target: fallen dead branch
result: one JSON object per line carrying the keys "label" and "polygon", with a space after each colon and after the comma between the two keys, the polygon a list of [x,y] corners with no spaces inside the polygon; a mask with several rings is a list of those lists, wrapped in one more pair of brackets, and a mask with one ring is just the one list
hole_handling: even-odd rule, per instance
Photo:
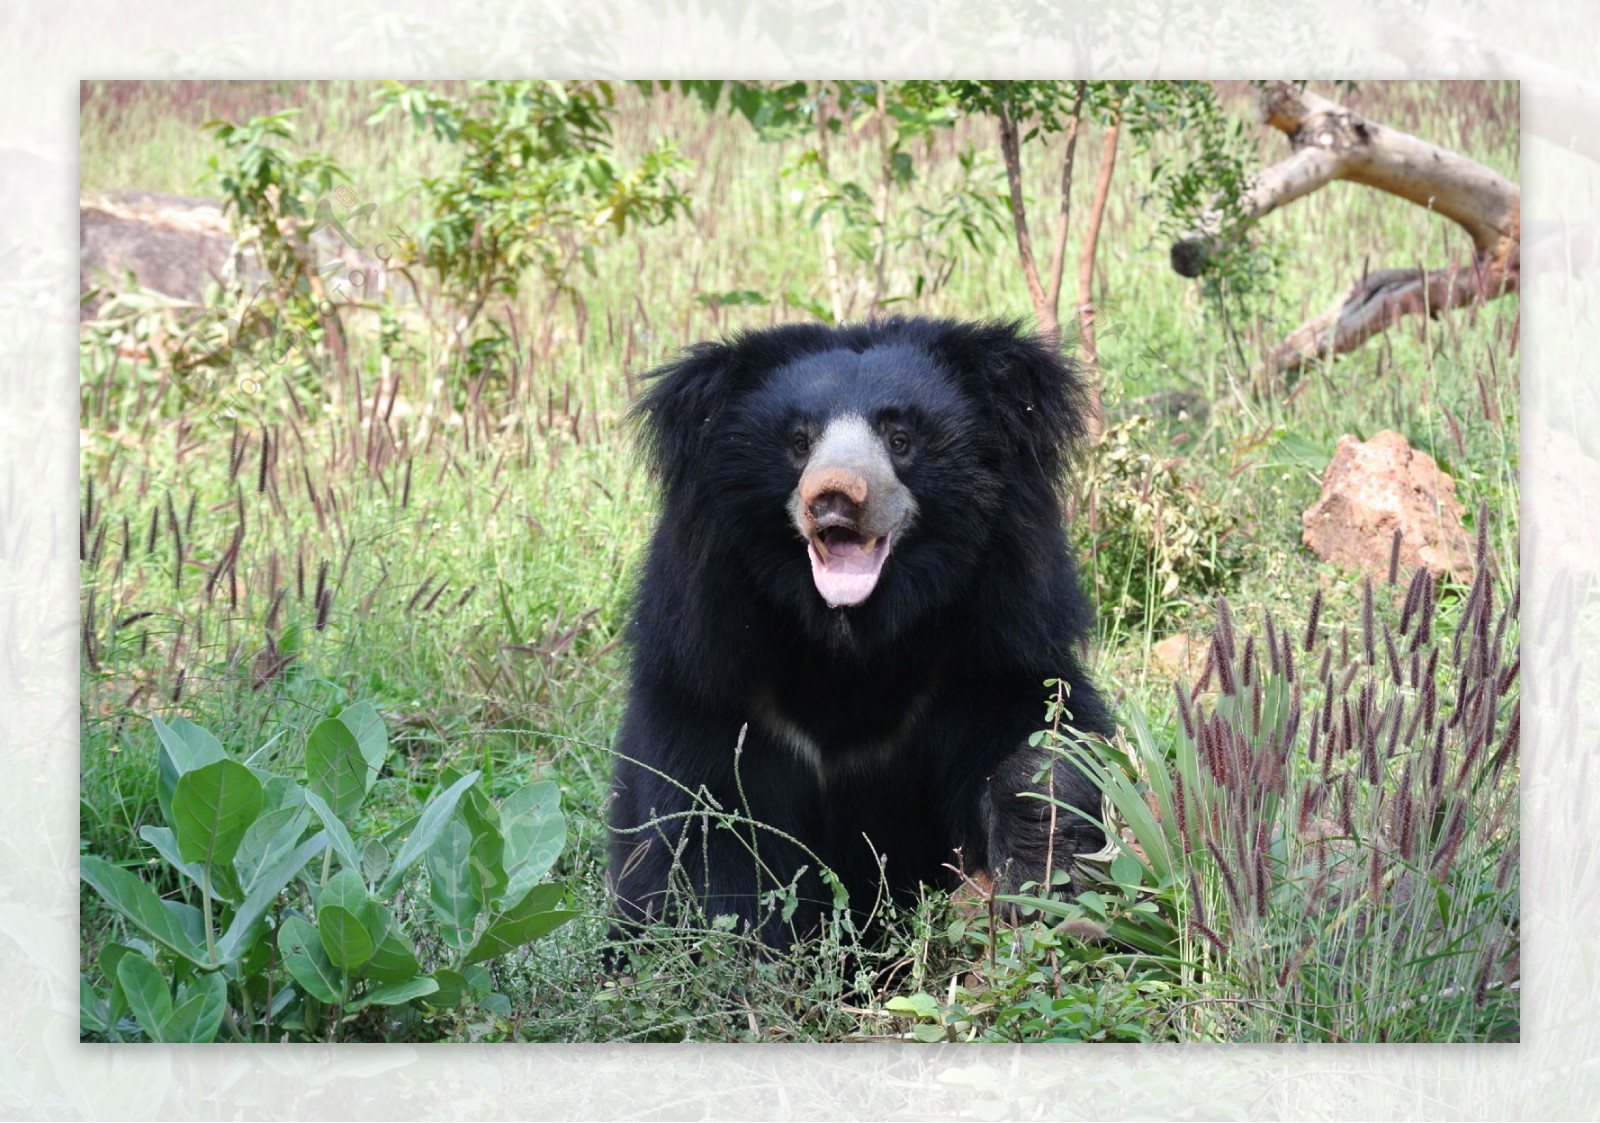
{"label": "fallen dead branch", "polygon": [[1170,249],[1173,268],[1184,276],[1199,276],[1225,239],[1239,236],[1241,227],[1338,179],[1358,183],[1404,198],[1458,223],[1473,240],[1472,261],[1429,271],[1418,265],[1367,272],[1326,310],[1293,332],[1267,356],[1268,372],[1292,371],[1311,361],[1351,351],[1407,315],[1437,316],[1442,312],[1517,291],[1520,283],[1520,189],[1482,164],[1404,132],[1373,122],[1333,101],[1290,83],[1273,81],[1262,92],[1263,121],[1287,135],[1293,154],[1252,178],[1230,230],[1228,217],[1216,209],[1206,214],[1195,229],[1179,238]]}

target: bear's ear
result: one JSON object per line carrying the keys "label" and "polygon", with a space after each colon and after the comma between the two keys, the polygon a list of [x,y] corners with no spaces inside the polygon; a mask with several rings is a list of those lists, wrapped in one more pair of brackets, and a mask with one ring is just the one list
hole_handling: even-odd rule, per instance
{"label": "bear's ear", "polygon": [[1022,327],[1019,321],[951,325],[935,346],[971,395],[988,406],[999,429],[1021,453],[1025,461],[1036,463],[1047,478],[1054,482],[1071,451],[1086,436],[1089,401],[1082,378],[1072,360]]}
{"label": "bear's ear", "polygon": [[700,343],[688,348],[677,359],[646,374],[647,388],[631,408],[630,417],[640,428],[641,442],[651,468],[667,490],[672,490],[688,471],[705,456],[709,449],[709,435],[718,412],[727,404],[734,381],[733,351],[726,344]]}

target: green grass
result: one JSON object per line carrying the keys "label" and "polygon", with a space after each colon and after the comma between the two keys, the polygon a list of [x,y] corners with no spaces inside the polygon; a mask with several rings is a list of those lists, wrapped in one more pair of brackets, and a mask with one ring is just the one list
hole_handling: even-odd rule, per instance
{"label": "green grass", "polygon": [[[417,421],[442,338],[416,327],[390,356],[399,399],[388,421],[374,424],[372,398],[384,358],[370,313],[346,314],[363,404],[324,367],[297,378],[294,402],[277,382],[240,428],[185,405],[160,368],[84,344],[84,512],[81,838],[84,850],[133,866],[150,856],[137,831],[157,818],[150,711],[183,712],[242,750],[281,734],[289,747],[333,707],[368,698],[384,713],[401,762],[374,797],[379,823],[446,767],[482,768],[497,792],[543,777],[559,780],[573,833],[555,875],[572,885],[590,915],[494,968],[511,1014],[464,1018],[447,1032],[456,1039],[841,1040],[901,1035],[932,1024],[942,1036],[1274,1038],[1284,1023],[1168,1016],[1226,994],[1227,981],[1178,975],[1110,945],[1034,929],[1007,936],[937,896],[898,917],[887,949],[853,949],[847,933],[787,961],[751,962],[720,933],[680,936],[629,989],[601,989],[597,974],[605,911],[603,806],[627,669],[621,639],[630,585],[654,517],[654,496],[621,422],[637,375],[688,341],[804,315],[788,297],[824,294],[820,245],[779,173],[796,146],[759,144],[744,123],[622,89],[616,140],[625,160],[665,133],[692,162],[693,217],[628,235],[553,310],[535,284],[489,315],[516,326],[515,368],[452,389],[460,419],[420,439]],[[1301,522],[1338,436],[1395,428],[1452,474],[1470,523],[1487,504],[1497,604],[1507,603],[1517,582],[1518,305],[1514,296],[1423,324],[1405,323],[1353,354],[1270,390],[1254,383],[1250,362],[1370,266],[1443,262],[1466,247],[1457,231],[1412,205],[1338,184],[1267,218],[1261,230],[1281,262],[1271,291],[1225,312],[1168,268],[1154,203],[1143,198],[1152,161],[1180,147],[1164,139],[1146,154],[1124,148],[1101,236],[1099,353],[1109,413],[1154,392],[1193,390],[1210,406],[1205,416],[1150,425],[1144,452],[1174,458],[1196,504],[1226,515],[1238,559],[1224,590],[1240,620],[1269,609],[1293,633],[1318,587],[1328,622],[1360,619],[1360,581],[1320,563],[1300,545]],[[206,193],[207,119],[301,107],[299,140],[339,161],[383,223],[412,224],[421,214],[413,177],[439,168],[450,153],[397,119],[366,126],[373,105],[362,83],[90,83],[82,96],[82,187]],[[1347,99],[1358,110],[1516,174],[1516,85],[1370,84]],[[1213,595],[1182,587],[1165,603],[1102,614],[1093,653],[1095,671],[1123,706],[1172,731],[1171,679],[1149,662],[1149,645],[1174,631],[1209,636]],[[895,309],[966,317],[1030,313],[1008,237],[966,253],[943,289]],[[915,154],[924,176],[897,208],[950,184],[965,146],[994,147],[990,128],[967,122]],[[86,898],[82,919],[84,963],[119,932],[113,919]],[[1080,144],[1072,249],[1083,226],[1098,147]],[[876,150],[870,131],[835,148],[835,167],[867,174]],[[1048,200],[1053,152],[1040,143],[1029,152],[1029,188]],[[770,302],[714,308],[696,298],[743,289]],[[1431,1036],[1424,1002],[1388,1039]],[[932,1019],[887,1003],[921,993],[940,997]],[[1288,148],[1277,133],[1261,137],[1262,159],[1278,159]],[[968,992],[962,1017],[947,1016],[953,988]],[[912,275],[922,264],[911,251],[889,265]],[[1044,987],[1057,1005],[1044,1013],[1027,1006]],[[323,566],[331,600],[321,613],[315,596]],[[1252,115],[1247,90],[1237,90],[1233,112]]]}

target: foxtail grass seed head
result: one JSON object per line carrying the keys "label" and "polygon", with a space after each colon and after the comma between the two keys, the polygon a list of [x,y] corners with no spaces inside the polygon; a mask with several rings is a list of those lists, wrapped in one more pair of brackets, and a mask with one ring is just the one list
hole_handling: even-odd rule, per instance
{"label": "foxtail grass seed head", "polygon": [[1408,757],[1404,766],[1397,792],[1394,815],[1400,852],[1403,859],[1410,862],[1415,860],[1416,852],[1417,804],[1413,794],[1412,758]]}
{"label": "foxtail grass seed head", "polygon": [[1278,644],[1278,638],[1273,616],[1269,610],[1264,610],[1264,625],[1265,643],[1268,654],[1270,673],[1275,677],[1281,675],[1281,661]]}
{"label": "foxtail grass seed head", "polygon": [[1518,868],[1520,848],[1520,840],[1513,839],[1507,847],[1505,852],[1497,865],[1494,883],[1494,887],[1497,892],[1504,892],[1512,877]]}
{"label": "foxtail grass seed head", "polygon": [[1214,663],[1213,652],[1215,643],[1207,645],[1205,658],[1195,685],[1190,694],[1191,701],[1197,700],[1200,694],[1208,690],[1213,673]]}
{"label": "foxtail grass seed head", "polygon": [[1403,687],[1404,683],[1403,672],[1399,654],[1394,641],[1393,633],[1386,621],[1383,626],[1383,633],[1385,648],[1385,652],[1392,681],[1397,688]]}
{"label": "foxtail grass seed head", "polygon": [[1499,697],[1505,697],[1510,690],[1510,685],[1517,680],[1517,674],[1522,668],[1522,657],[1518,656],[1499,676],[1499,686],[1494,687],[1494,694]]}
{"label": "foxtail grass seed head", "polygon": [[1520,736],[1520,697],[1513,705],[1500,746],[1489,766],[1493,776],[1497,778],[1508,763],[1515,759],[1519,750]]}
{"label": "foxtail grass seed head", "polygon": [[1255,678],[1254,672],[1255,657],[1254,636],[1247,636],[1245,643],[1243,659],[1241,661],[1241,683],[1243,687],[1250,688]]}
{"label": "foxtail grass seed head", "polygon": [[1217,633],[1221,638],[1225,655],[1230,662],[1237,654],[1231,611],[1225,597],[1219,596],[1216,601]]}
{"label": "foxtail grass seed head", "polygon": [[1317,636],[1323,597],[1322,589],[1318,587],[1314,593],[1303,644],[1303,650],[1309,653],[1312,649]]}
{"label": "foxtail grass seed head", "polygon": [[1181,769],[1174,772],[1173,804],[1176,824],[1183,853],[1187,855],[1192,851],[1192,842],[1188,824],[1188,797],[1187,790]]}
{"label": "foxtail grass seed head", "polygon": [[1400,527],[1395,527],[1392,536],[1386,584],[1392,587],[1397,583],[1399,571],[1401,544],[1401,534]]}
{"label": "foxtail grass seed head", "polygon": [[1446,727],[1441,724],[1434,733],[1429,758],[1428,787],[1431,793],[1438,793],[1443,783],[1446,760],[1445,747]]}
{"label": "foxtail grass seed head", "polygon": [[1407,635],[1410,623],[1421,604],[1423,584],[1426,580],[1426,568],[1419,566],[1410,582],[1402,609],[1399,631],[1402,636]]}
{"label": "foxtail grass seed head", "polygon": [[1485,568],[1488,554],[1488,536],[1489,514],[1487,500],[1480,500],[1476,532],[1475,557],[1476,566],[1481,573]]}
{"label": "foxtail grass seed head", "polygon": [[1290,638],[1285,632],[1282,638],[1282,660],[1283,674],[1286,682],[1294,684],[1297,678]]}
{"label": "foxtail grass seed head", "polygon": [[1248,913],[1235,876],[1228,860],[1212,838],[1206,838],[1206,845],[1223,879],[1233,916],[1242,920]]}
{"label": "foxtail grass seed head", "polygon": [[1178,711],[1186,737],[1192,744],[1195,740],[1195,728],[1187,694],[1180,682],[1174,680],[1173,685]]}
{"label": "foxtail grass seed head", "polygon": [[1207,915],[1203,903],[1200,887],[1199,872],[1191,867],[1187,883],[1189,899],[1191,907],[1190,920],[1206,923]]}
{"label": "foxtail grass seed head", "polygon": [[1330,645],[1323,648],[1323,653],[1317,676],[1319,681],[1327,688],[1331,688],[1332,649]]}
{"label": "foxtail grass seed head", "polygon": [[1377,747],[1378,728],[1376,722],[1366,721],[1362,727],[1362,758],[1368,782],[1375,786],[1379,784],[1381,776]]}
{"label": "foxtail grass seed head", "polygon": [[1367,665],[1372,666],[1376,664],[1375,628],[1372,584],[1370,577],[1365,577],[1363,583],[1361,618],[1363,644]]}
{"label": "foxtail grass seed head", "polygon": [[1222,694],[1231,697],[1237,694],[1238,687],[1230,657],[1226,649],[1226,645],[1219,630],[1213,637],[1213,651],[1214,663],[1218,671]]}
{"label": "foxtail grass seed head", "polygon": [[1397,696],[1392,698],[1385,710],[1385,722],[1388,728],[1388,735],[1385,747],[1384,758],[1386,762],[1393,759],[1399,742],[1399,736],[1404,715],[1405,704],[1403,697]]}
{"label": "foxtail grass seed head", "polygon": [[1440,843],[1434,854],[1431,864],[1435,876],[1442,881],[1447,875],[1466,833],[1466,800],[1456,799]]}
{"label": "foxtail grass seed head", "polygon": [[1353,840],[1358,837],[1355,825],[1355,811],[1356,793],[1353,773],[1345,772],[1341,778],[1339,807],[1340,821],[1340,828],[1344,836]]}
{"label": "foxtail grass seed head", "polygon": [[1280,989],[1286,988],[1292,980],[1296,979],[1303,964],[1315,945],[1314,941],[1308,941],[1302,945],[1286,963],[1278,976],[1277,982]]}
{"label": "foxtail grass seed head", "polygon": [[1192,920],[1190,924],[1193,931],[1204,937],[1215,949],[1220,958],[1225,958],[1227,954],[1227,949],[1220,937],[1206,924]]}

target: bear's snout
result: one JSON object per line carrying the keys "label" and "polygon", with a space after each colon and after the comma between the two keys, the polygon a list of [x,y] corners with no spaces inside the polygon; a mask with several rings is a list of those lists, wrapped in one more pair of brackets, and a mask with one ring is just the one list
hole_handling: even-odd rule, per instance
{"label": "bear's snout", "polygon": [[859,476],[834,470],[823,474],[823,479],[812,481],[810,487],[803,479],[801,492],[806,511],[814,527],[821,529],[836,526],[855,527],[862,520],[868,495],[868,483]]}

